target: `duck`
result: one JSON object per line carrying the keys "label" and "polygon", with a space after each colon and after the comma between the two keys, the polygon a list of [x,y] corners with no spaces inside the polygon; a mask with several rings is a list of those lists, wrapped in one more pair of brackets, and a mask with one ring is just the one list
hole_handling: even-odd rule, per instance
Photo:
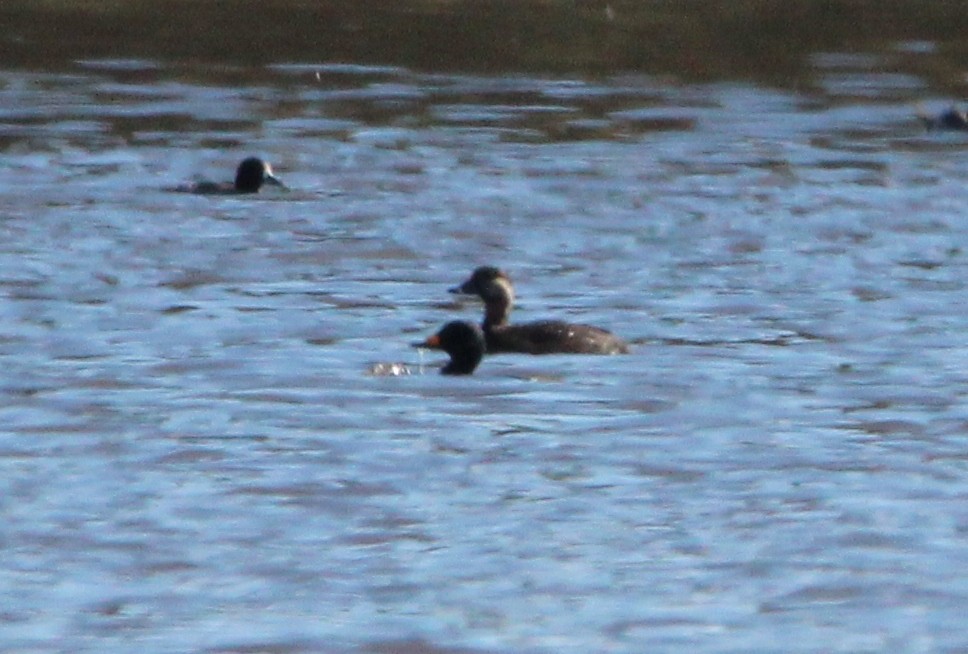
{"label": "duck", "polygon": [[953,106],[952,106],[936,116],[931,115],[919,110],[918,117],[928,130],[957,130],[964,131],[968,130],[968,113]]}
{"label": "duck", "polygon": [[448,290],[453,294],[478,295],[485,303],[485,315],[481,326],[484,336],[488,353],[510,352],[532,354],[624,354],[630,351],[627,343],[607,330],[591,325],[571,323],[559,320],[542,320],[519,324],[509,324],[509,318],[514,299],[514,289],[510,279],[506,273],[494,266],[482,266],[475,269],[469,278],[457,287]]}
{"label": "duck", "polygon": [[440,330],[423,341],[411,344],[415,347],[444,350],[450,357],[450,361],[441,369],[441,373],[447,375],[469,375],[473,373],[484,356],[486,349],[485,335],[479,326],[467,321],[451,321],[444,325]]}
{"label": "duck", "polygon": [[243,159],[237,167],[234,183],[221,183],[206,181],[195,184],[185,190],[198,194],[230,195],[235,194],[257,194],[264,185],[271,185],[288,190],[284,183],[274,174],[270,164],[255,156]]}

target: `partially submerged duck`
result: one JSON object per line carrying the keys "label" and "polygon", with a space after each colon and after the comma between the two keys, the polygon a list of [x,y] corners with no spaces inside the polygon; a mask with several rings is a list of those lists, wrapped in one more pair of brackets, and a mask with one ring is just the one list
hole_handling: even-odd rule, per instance
{"label": "partially submerged duck", "polygon": [[479,296],[485,302],[485,314],[482,326],[488,353],[511,352],[534,354],[570,353],[577,354],[620,354],[629,352],[629,347],[624,341],[608,331],[591,325],[570,323],[558,320],[543,320],[519,324],[509,324],[509,318],[514,299],[514,289],[509,277],[502,271],[492,266],[482,266],[473,271],[471,277],[455,288],[450,289],[451,293]]}
{"label": "partially submerged duck", "polygon": [[192,193],[222,195],[247,194],[258,193],[264,185],[271,185],[288,190],[281,180],[275,176],[269,163],[257,157],[248,157],[237,166],[234,183],[223,183],[204,181],[183,189]]}
{"label": "partially submerged duck", "polygon": [[446,324],[436,333],[425,340],[411,344],[415,347],[444,350],[450,357],[450,362],[441,369],[441,374],[456,375],[469,375],[474,371],[482,359],[486,349],[485,337],[480,327],[472,323],[464,321],[453,321]]}
{"label": "partially submerged duck", "polygon": [[968,131],[968,113],[953,106],[935,116],[927,114],[923,111],[919,111],[917,115],[918,117],[928,130],[955,130]]}

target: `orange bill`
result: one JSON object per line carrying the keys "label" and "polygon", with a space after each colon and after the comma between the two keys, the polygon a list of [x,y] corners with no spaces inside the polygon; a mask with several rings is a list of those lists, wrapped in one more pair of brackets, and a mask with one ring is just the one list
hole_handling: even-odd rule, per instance
{"label": "orange bill", "polygon": [[438,334],[434,334],[423,341],[414,343],[413,344],[414,347],[421,347],[433,349],[439,349],[441,346],[440,342],[440,338]]}

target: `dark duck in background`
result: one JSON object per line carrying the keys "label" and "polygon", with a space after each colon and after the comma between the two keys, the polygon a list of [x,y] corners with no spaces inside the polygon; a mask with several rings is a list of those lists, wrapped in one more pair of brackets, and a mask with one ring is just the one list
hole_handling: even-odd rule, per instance
{"label": "dark duck in background", "polygon": [[257,157],[247,157],[237,167],[234,183],[223,183],[207,181],[202,181],[188,187],[181,187],[177,190],[206,195],[229,195],[258,193],[264,185],[270,185],[278,187],[284,190],[288,190],[281,180],[274,175],[270,164]]}

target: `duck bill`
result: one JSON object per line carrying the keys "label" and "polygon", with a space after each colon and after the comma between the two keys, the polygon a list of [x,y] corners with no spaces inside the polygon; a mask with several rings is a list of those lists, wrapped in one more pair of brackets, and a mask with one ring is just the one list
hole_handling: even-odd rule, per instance
{"label": "duck bill", "polygon": [[268,174],[264,176],[264,183],[270,185],[278,187],[284,190],[290,190],[280,179],[276,177],[272,174]]}
{"label": "duck bill", "polygon": [[414,347],[432,349],[440,349],[441,345],[439,335],[435,334],[422,341],[412,343],[413,348]]}
{"label": "duck bill", "polygon": [[449,293],[461,295],[476,295],[475,291],[470,287],[471,283],[470,281],[466,281],[460,285],[449,289],[448,290]]}

